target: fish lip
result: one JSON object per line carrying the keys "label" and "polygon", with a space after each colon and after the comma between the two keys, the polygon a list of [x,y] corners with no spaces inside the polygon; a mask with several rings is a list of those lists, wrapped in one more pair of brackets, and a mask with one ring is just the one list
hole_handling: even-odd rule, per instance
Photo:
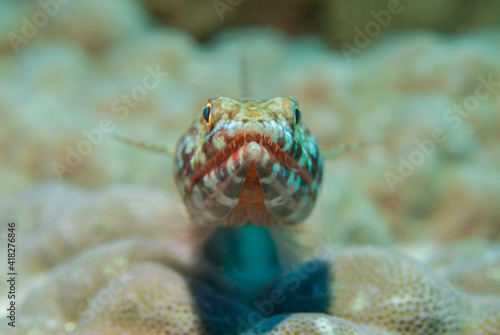
{"label": "fish lip", "polygon": [[268,151],[281,165],[289,169],[298,173],[300,177],[304,179],[310,187],[312,183],[312,178],[307,170],[299,165],[297,161],[295,160],[276,143],[272,139],[272,138],[261,133],[247,132],[236,136],[222,149],[216,153],[202,165],[197,168],[197,173],[192,178],[190,182],[190,188],[208,173],[220,164],[226,161],[241,148],[253,142],[257,143],[261,147]]}

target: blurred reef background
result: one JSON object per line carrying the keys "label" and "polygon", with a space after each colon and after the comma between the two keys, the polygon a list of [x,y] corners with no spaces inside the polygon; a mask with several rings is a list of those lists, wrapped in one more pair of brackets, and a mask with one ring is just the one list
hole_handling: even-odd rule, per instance
{"label": "blurred reef background", "polygon": [[[0,325],[1,334],[237,334],[362,334],[430,334],[499,335],[500,327],[500,2],[454,0],[322,1],[170,0],[61,0],[15,1],[1,0],[0,9],[0,272],[7,274],[7,222],[17,223],[17,327],[8,327],[5,315]],[[314,293],[287,288],[285,279],[277,287],[307,309],[299,312],[285,303],[272,303],[273,313],[261,312],[262,301],[250,305],[240,304],[196,277],[198,247],[180,234],[189,220],[173,183],[169,158],[129,148],[111,138],[112,133],[171,147],[201,112],[207,98],[218,94],[241,98],[241,55],[245,55],[250,70],[248,84],[252,97],[294,96],[299,101],[304,121],[323,146],[360,141],[378,141],[373,145],[326,162],[323,186],[318,202],[302,233],[314,244],[304,258],[313,257],[312,267],[329,269],[322,313],[315,313]],[[8,282],[0,280],[0,309],[6,311]]]}

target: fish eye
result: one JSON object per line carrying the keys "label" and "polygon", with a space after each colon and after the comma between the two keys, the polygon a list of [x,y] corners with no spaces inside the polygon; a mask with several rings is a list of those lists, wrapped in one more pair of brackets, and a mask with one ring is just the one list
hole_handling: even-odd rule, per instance
{"label": "fish eye", "polygon": [[210,124],[211,118],[211,107],[212,107],[211,103],[208,103],[204,109],[202,114],[208,126]]}
{"label": "fish eye", "polygon": [[297,105],[296,104],[294,109],[295,115],[294,124],[296,125],[300,122],[301,118],[301,113]]}

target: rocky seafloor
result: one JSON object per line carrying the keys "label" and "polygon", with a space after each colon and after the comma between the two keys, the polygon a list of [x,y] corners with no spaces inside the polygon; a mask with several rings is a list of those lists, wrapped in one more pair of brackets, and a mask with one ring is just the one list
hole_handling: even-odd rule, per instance
{"label": "rocky seafloor", "polygon": [[[57,335],[64,334],[427,334],[500,335],[500,43],[498,27],[449,36],[423,31],[401,32],[378,36],[357,54],[347,56],[312,35],[289,36],[267,27],[231,28],[202,44],[179,29],[156,26],[135,1],[72,1],[66,5],[32,36],[23,36],[23,16],[29,20],[41,9],[35,5],[1,2],[0,79],[0,185],[1,259],[7,259],[7,222],[16,222],[17,328],[7,326],[8,311],[0,324],[1,334]],[[370,140],[377,143],[326,162],[322,190],[315,210],[297,235],[309,243],[303,254],[304,261],[283,273],[275,284],[249,304],[238,301],[198,278],[198,246],[184,232],[190,221],[173,184],[171,163],[168,158],[127,147],[111,138],[112,133],[173,147],[183,131],[198,117],[207,98],[217,94],[241,97],[241,58],[247,59],[249,92],[253,97],[294,96],[300,103],[304,121],[323,146]],[[2,312],[9,306],[9,283],[2,279],[0,305]],[[0,272],[7,273],[7,262],[1,261]],[[13,44],[13,32],[22,39]]]}

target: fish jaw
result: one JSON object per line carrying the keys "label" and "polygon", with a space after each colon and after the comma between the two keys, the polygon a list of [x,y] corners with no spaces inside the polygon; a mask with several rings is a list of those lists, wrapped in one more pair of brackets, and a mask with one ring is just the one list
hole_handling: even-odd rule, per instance
{"label": "fish jaw", "polygon": [[316,194],[311,195],[311,188],[306,178],[301,178],[297,167],[284,164],[282,160],[277,158],[270,147],[255,141],[251,141],[241,146],[226,157],[212,169],[196,180],[190,188],[183,194],[184,200],[190,213],[195,220],[209,225],[240,226],[250,222],[256,225],[267,226],[279,223],[296,222],[308,216],[313,207]]}

